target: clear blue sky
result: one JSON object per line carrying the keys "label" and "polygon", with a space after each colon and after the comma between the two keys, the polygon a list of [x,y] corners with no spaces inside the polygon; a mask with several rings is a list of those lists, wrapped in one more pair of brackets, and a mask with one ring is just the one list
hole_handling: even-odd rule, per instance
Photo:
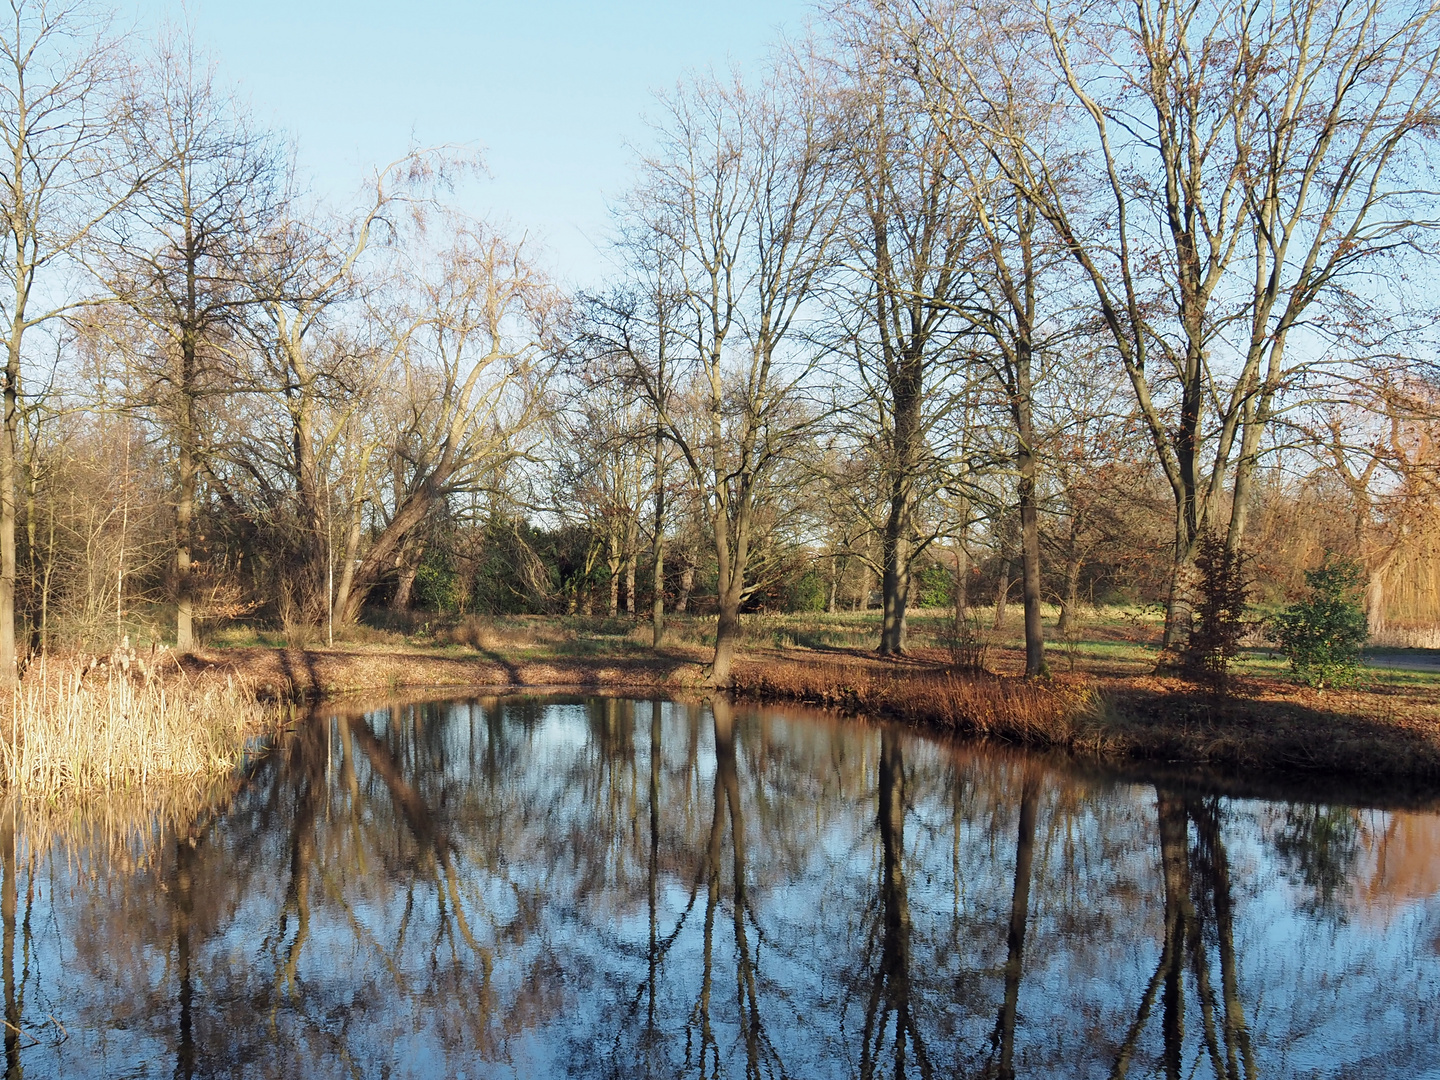
{"label": "clear blue sky", "polygon": [[[449,2],[438,0],[384,4],[363,0],[190,0],[189,11],[202,45],[216,55],[228,80],[238,85],[260,119],[292,135],[317,192],[343,205],[358,191],[367,171],[402,154],[410,144],[467,143],[482,146],[492,178],[464,195],[468,210],[504,220],[542,240],[560,279],[591,285],[602,273],[608,202],[627,187],[631,173],[629,145],[644,144],[648,133],[641,117],[653,109],[653,91],[671,88],[689,69],[755,64],[781,32],[799,34],[810,11],[808,0],[731,0],[721,3],[639,0],[628,2]],[[142,34],[165,19],[183,19],[180,0],[129,0]]]}

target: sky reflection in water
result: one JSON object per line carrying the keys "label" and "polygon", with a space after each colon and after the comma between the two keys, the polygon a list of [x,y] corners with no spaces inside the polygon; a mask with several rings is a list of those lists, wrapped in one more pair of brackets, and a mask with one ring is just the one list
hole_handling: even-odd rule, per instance
{"label": "sky reflection in water", "polygon": [[224,812],[144,853],[139,844],[60,845],[2,828],[7,1076],[447,1077],[534,1076],[1440,1077],[1440,816],[1216,797],[1199,788],[1102,780],[1018,753],[938,744],[912,734],[786,711],[610,700],[493,698],[324,718],[267,759]]}

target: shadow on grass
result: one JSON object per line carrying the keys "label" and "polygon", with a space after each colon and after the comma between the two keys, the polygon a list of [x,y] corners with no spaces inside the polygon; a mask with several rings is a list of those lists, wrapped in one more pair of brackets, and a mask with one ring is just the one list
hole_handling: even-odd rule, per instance
{"label": "shadow on grass", "polygon": [[1364,715],[1347,708],[1345,697],[1337,694],[1329,703],[1263,700],[1243,696],[1221,697],[1199,690],[1130,686],[1109,689],[1098,720],[1128,757],[1241,769],[1275,778],[1343,777],[1367,787],[1373,782],[1391,789],[1399,781],[1419,792],[1428,790],[1440,795],[1440,724],[1417,717],[1405,709],[1406,695],[1398,687],[1371,691],[1383,703],[1380,715]]}

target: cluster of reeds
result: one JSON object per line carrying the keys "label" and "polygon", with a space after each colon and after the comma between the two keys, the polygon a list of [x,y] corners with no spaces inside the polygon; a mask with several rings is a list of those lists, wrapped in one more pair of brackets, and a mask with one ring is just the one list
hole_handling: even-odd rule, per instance
{"label": "cluster of reeds", "polygon": [[84,663],[46,661],[32,667],[13,691],[0,740],[0,774],[11,793],[25,795],[126,789],[164,781],[222,776],[233,771],[243,757],[250,739],[273,726],[273,717],[248,688],[233,681],[138,678],[113,666],[88,672]]}
{"label": "cluster of reeds", "polygon": [[896,671],[844,664],[793,664],[744,665],[737,669],[735,689],[746,696],[800,701],[937,728],[1025,744],[1091,749],[1097,733],[1092,721],[1097,708],[1094,692],[1084,685],[1044,683],[990,675],[958,675],[950,672],[915,670]]}

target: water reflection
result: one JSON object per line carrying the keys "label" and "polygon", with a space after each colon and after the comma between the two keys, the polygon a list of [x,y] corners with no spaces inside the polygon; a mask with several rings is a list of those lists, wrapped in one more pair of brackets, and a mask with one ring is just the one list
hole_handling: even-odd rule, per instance
{"label": "water reflection", "polygon": [[1170,780],[1148,785],[1087,776],[1022,754],[936,744],[901,730],[708,703],[497,698],[322,717],[261,762],[224,811],[170,835],[144,859],[116,845],[65,846],[10,812],[0,817],[7,1076],[331,1076],[1162,1077],[1440,1076],[1440,900],[1434,875],[1440,818],[1424,813],[1229,799]]}

